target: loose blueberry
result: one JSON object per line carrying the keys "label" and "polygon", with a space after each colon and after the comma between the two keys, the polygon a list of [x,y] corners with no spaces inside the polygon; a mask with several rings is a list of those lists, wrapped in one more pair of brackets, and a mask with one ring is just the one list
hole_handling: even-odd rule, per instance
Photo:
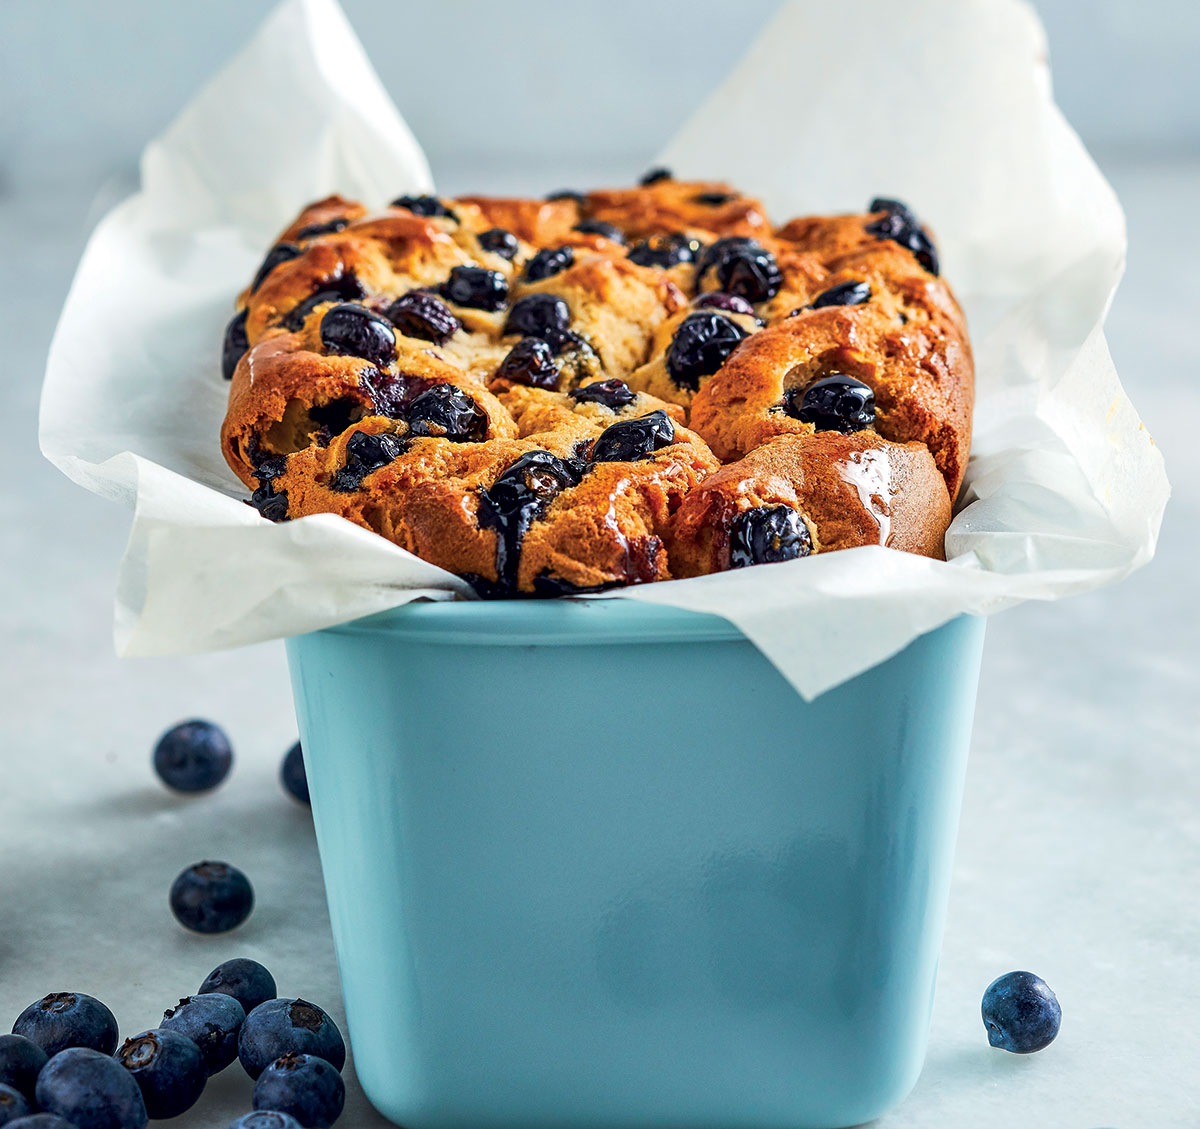
{"label": "loose blueberry", "polygon": [[195,793],[212,789],[222,782],[229,773],[233,758],[232,747],[224,730],[210,721],[194,719],[176,725],[165,732],[154,747],[153,762],[155,770],[168,787],[183,793]]}
{"label": "loose blueberry", "polygon": [[338,304],[325,312],[320,322],[320,335],[322,344],[329,353],[361,357],[381,367],[395,356],[395,334],[388,320],[358,304],[346,302]]}
{"label": "loose blueberry", "polygon": [[425,217],[445,217],[458,222],[458,216],[437,198],[430,195],[403,195],[391,201],[391,206],[405,208],[415,215]]}
{"label": "loose blueberry", "polygon": [[570,321],[570,310],[566,302],[558,296],[549,294],[533,294],[519,299],[510,310],[503,331],[506,335],[516,333],[526,337],[539,337],[544,339],[549,335],[566,330]]}
{"label": "loose blueberry", "polygon": [[623,380],[612,378],[575,388],[569,392],[569,396],[578,403],[594,402],[616,411],[634,402],[636,395]]}
{"label": "loose blueberry", "polygon": [[445,383],[434,386],[414,399],[408,410],[408,419],[412,435],[420,437],[439,437],[455,442],[479,442],[486,438],[488,422],[485,414],[470,396],[452,384]]}
{"label": "loose blueberry", "polygon": [[249,343],[246,327],[248,309],[243,309],[234,315],[227,325],[224,335],[222,350],[222,370],[224,379],[231,381],[239,361],[249,348]]}
{"label": "loose blueberry", "polygon": [[693,199],[695,203],[705,206],[715,207],[723,205],[737,198],[735,193],[709,192],[705,192],[696,195]]}
{"label": "loose blueberry", "polygon": [[166,1011],[160,1024],[161,1029],[174,1032],[190,1039],[199,1049],[209,1075],[214,1075],[229,1066],[238,1055],[240,1033],[247,1015],[237,999],[230,995],[219,992],[212,992],[182,998],[178,1005]]}
{"label": "loose blueberry", "polygon": [[634,245],[628,253],[629,260],[641,266],[669,269],[682,263],[693,262],[702,249],[702,243],[681,233],[652,236]]}
{"label": "loose blueberry", "polygon": [[249,916],[254,904],[253,890],[247,878],[239,869],[222,862],[204,861],[186,869],[176,878],[170,889],[169,902],[175,917],[188,929],[202,933],[226,932],[238,926]]}
{"label": "loose blueberry", "polygon": [[756,315],[753,307],[744,297],[719,291],[711,291],[700,294],[693,300],[692,305],[695,309],[718,309],[733,313],[751,316]]}
{"label": "loose blueberry", "polygon": [[165,1119],[177,1116],[193,1106],[203,1092],[208,1076],[205,1061],[197,1045],[187,1036],[169,1029],[157,1029],[148,1031],[125,1041],[116,1054],[117,1061],[130,1072],[141,1091],[148,1115],[154,1119]]}
{"label": "loose blueberry", "polygon": [[506,229],[497,227],[489,229],[479,234],[478,241],[482,250],[498,255],[503,258],[510,261],[514,258],[519,249],[519,243],[515,235]]}
{"label": "loose blueberry", "polygon": [[764,301],[774,296],[782,284],[782,276],[774,256],[753,239],[746,237],[726,237],[716,241],[706,249],[699,262],[700,275],[710,269],[714,270],[721,290],[741,297],[752,303]]}
{"label": "loose blueberry", "polygon": [[811,552],[812,544],[808,528],[795,510],[785,505],[755,507],[740,513],[733,523],[730,534],[730,568],[739,568],[757,564],[779,562],[807,556]]}
{"label": "loose blueberry", "polygon": [[559,370],[554,362],[554,351],[547,342],[535,337],[526,337],[516,344],[499,365],[494,375],[494,379],[504,379],[516,384],[553,390],[557,388],[560,376]]}
{"label": "loose blueberry", "polygon": [[357,431],[348,440],[346,450],[346,464],[334,474],[331,485],[334,490],[341,492],[352,492],[360,488],[365,477],[398,458],[404,451],[404,442],[390,433],[373,434]]}
{"label": "loose blueberry", "polygon": [[884,214],[881,218],[866,225],[866,231],[881,240],[893,240],[913,253],[920,265],[932,274],[938,275],[940,271],[937,251],[932,241],[908,206],[899,201],[885,198],[876,198],[871,201],[870,209],[872,213],[883,210]]}
{"label": "loose blueberry", "polygon": [[340,1071],[345,1063],[345,1045],[336,1024],[322,1009],[302,999],[282,999],[268,1001],[258,1006],[247,1016],[238,1040],[238,1055],[243,1067],[251,1078],[258,1078],[263,1070],[282,1055],[292,1052],[319,1056]]}
{"label": "loose blueberry", "polygon": [[228,995],[236,1000],[247,1014],[260,1004],[277,996],[276,983],[271,973],[261,964],[249,958],[233,958],[221,964],[211,972],[198,989],[197,995],[216,994]]}
{"label": "loose blueberry", "polygon": [[581,205],[586,204],[586,195],[577,191],[564,189],[550,193],[545,196],[546,201],[551,202],[565,200],[572,200]]}
{"label": "loose blueberry", "polygon": [[426,291],[414,290],[396,299],[386,310],[386,317],[405,336],[442,344],[461,328],[461,322],[439,298]]}
{"label": "loose blueberry", "polygon": [[735,322],[719,313],[697,312],[688,315],[679,325],[667,350],[666,363],[668,374],[677,386],[698,390],[701,377],[711,375],[718,370],[741,341],[748,336],[747,332]]}
{"label": "loose blueberry", "polygon": [[257,1110],[240,1117],[229,1125],[227,1129],[304,1129],[300,1122],[289,1114],[274,1110]]}
{"label": "loose blueberry", "polygon": [[348,302],[365,296],[365,290],[352,272],[342,272],[319,281],[313,293],[290,310],[277,323],[292,332],[298,332],[314,309],[327,303]]}
{"label": "loose blueberry", "polygon": [[544,249],[539,251],[526,262],[524,270],[524,277],[531,282],[553,276],[570,267],[574,262],[574,249],[568,245],[554,249]]}
{"label": "loose blueberry", "polygon": [[459,266],[452,268],[449,278],[441,287],[441,293],[448,300],[460,306],[481,309],[494,312],[504,307],[508,297],[508,281],[502,273],[481,267]]}
{"label": "loose blueberry", "polygon": [[611,425],[594,441],[590,456],[591,462],[620,462],[641,460],[647,458],[654,452],[673,443],[675,439],[675,425],[665,411],[660,409],[641,417],[620,421]]}
{"label": "loose blueberry", "polygon": [[337,233],[343,230],[350,221],[345,217],[339,217],[323,223],[308,225],[298,231],[294,237],[297,241],[306,241],[327,234]]}
{"label": "loose blueberry", "polygon": [[89,1048],[73,1047],[54,1055],[39,1076],[35,1095],[38,1106],[44,1111],[57,1115],[79,1129],[145,1129],[149,1118],[142,1095],[134,1077],[109,1055]]}
{"label": "loose blueberry", "polygon": [[325,1060],[309,1054],[289,1053],[277,1059],[262,1072],[255,1084],[253,1100],[256,1109],[279,1111],[291,1114],[307,1129],[329,1129],[341,1114],[345,1100],[345,1085],[339,1073]]}
{"label": "loose blueberry", "polygon": [[251,293],[256,292],[268,276],[275,268],[283,263],[296,258],[302,253],[298,246],[288,243],[283,243],[273,246],[264,259],[251,285]]}
{"label": "loose blueberry", "polygon": [[658,166],[651,169],[640,178],[639,185],[644,186],[649,186],[667,180],[673,179],[673,173],[669,168]]}
{"label": "loose blueberry", "polygon": [[875,404],[873,390],[865,384],[845,374],[833,373],[804,388],[795,388],[785,394],[784,409],[790,415],[804,422],[813,424],[816,430],[849,433],[870,428],[875,421]]}
{"label": "loose blueberry", "polygon": [[33,1112],[27,1097],[15,1088],[0,1082],[0,1126],[7,1125],[19,1118],[25,1117]]}
{"label": "loose blueberry", "polygon": [[14,1022],[12,1032],[37,1044],[50,1058],[69,1047],[86,1047],[110,1056],[119,1040],[117,1022],[111,1011],[97,999],[83,993],[63,992],[48,995],[27,1007]]}
{"label": "loose blueberry", "polygon": [[49,1057],[41,1047],[25,1036],[13,1034],[0,1035],[0,1084],[8,1085],[28,1097],[32,1098],[37,1076]]}
{"label": "loose blueberry", "polygon": [[597,235],[615,242],[624,244],[625,240],[623,233],[615,226],[607,222],[596,220],[585,220],[575,226],[574,230],[581,233]]}
{"label": "loose blueberry", "polygon": [[870,285],[864,281],[848,281],[826,290],[817,296],[810,304],[810,308],[814,309],[838,306],[850,306],[863,304],[869,301],[871,297]]}
{"label": "loose blueberry", "polygon": [[991,1046],[1019,1054],[1034,1053],[1048,1046],[1058,1035],[1061,1022],[1061,1008],[1055,994],[1041,978],[1026,971],[1014,971],[999,977],[985,991],[982,1002],[982,1016]]}
{"label": "loose blueberry", "polygon": [[286,791],[302,804],[311,805],[310,796],[301,744],[298,740],[289,750],[283,761],[281,769],[281,780]]}

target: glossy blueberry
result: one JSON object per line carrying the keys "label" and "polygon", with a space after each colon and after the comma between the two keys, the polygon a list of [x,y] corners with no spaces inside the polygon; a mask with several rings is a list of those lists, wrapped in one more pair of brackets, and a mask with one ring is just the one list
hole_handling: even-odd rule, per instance
{"label": "glossy blueberry", "polygon": [[5,1126],[19,1118],[25,1117],[33,1112],[26,1094],[7,1084],[0,1083],[0,1126]]}
{"label": "glossy blueberry", "polygon": [[42,1112],[21,1117],[8,1123],[7,1129],[78,1129],[75,1125],[52,1113]]}
{"label": "glossy blueberry", "polygon": [[795,388],[785,394],[784,409],[790,415],[804,422],[813,424],[817,431],[834,431],[849,433],[870,428],[875,421],[875,408],[874,393],[869,386],[845,374],[832,373],[805,388]]}
{"label": "glossy blueberry", "polygon": [[188,1038],[198,1047],[209,1075],[214,1075],[229,1066],[238,1055],[239,1036],[247,1015],[237,998],[217,991],[182,998],[176,1006],[166,1011],[160,1024],[161,1029],[175,1032]]}
{"label": "glossy blueberry", "polygon": [[210,721],[195,719],[176,724],[159,738],[153,753],[153,763],[156,772],[167,786],[179,792],[192,793],[206,791],[219,785],[229,773],[233,758],[232,747],[224,730]]}
{"label": "glossy blueberry", "polygon": [[222,963],[210,973],[200,986],[197,995],[217,993],[227,995],[237,1000],[246,1014],[262,1003],[277,996],[276,982],[268,969],[258,962],[248,958],[233,958]]}
{"label": "glossy blueberry", "polygon": [[667,180],[673,179],[673,174],[670,169],[662,166],[656,166],[647,171],[640,179],[638,183],[642,186],[649,186]]}
{"label": "glossy blueberry", "polygon": [[398,458],[404,451],[404,442],[390,433],[373,434],[357,431],[348,440],[346,448],[346,464],[334,474],[331,485],[334,490],[342,492],[352,492],[360,488],[365,477]]}
{"label": "glossy blueberry", "polygon": [[327,222],[308,225],[298,231],[294,237],[297,241],[306,241],[327,234],[337,233],[343,230],[350,221],[345,217],[338,217]]}
{"label": "glossy blueberry", "polygon": [[564,189],[551,192],[545,196],[545,200],[550,202],[566,200],[571,200],[581,205],[586,203],[586,195],[575,190],[570,190]]}
{"label": "glossy blueberry", "polygon": [[251,293],[256,292],[268,276],[275,268],[283,263],[296,258],[301,254],[301,250],[298,246],[288,243],[280,243],[271,248],[264,259],[251,285]]}
{"label": "glossy blueberry", "polygon": [[569,396],[578,403],[594,402],[616,411],[634,402],[636,394],[623,380],[612,378],[575,388],[569,392]]}
{"label": "glossy blueberry", "polygon": [[699,272],[714,271],[721,290],[741,297],[752,303],[764,301],[774,296],[782,285],[782,275],[773,255],[762,247],[757,241],[747,237],[726,237],[716,241],[705,250],[699,262]]}
{"label": "glossy blueberry", "polygon": [[173,881],[169,896],[170,907],[179,922],[187,928],[199,933],[216,933],[229,931],[242,923],[249,916],[254,904],[253,890],[246,876],[238,869],[223,862],[204,861],[187,868]]}
{"label": "glossy blueberry", "polygon": [[666,412],[660,409],[641,417],[620,421],[609,426],[594,442],[590,456],[592,462],[620,462],[641,460],[648,457],[654,452],[675,442],[675,425]]}
{"label": "glossy blueberry", "polygon": [[386,318],[358,304],[347,302],[333,306],[321,317],[320,334],[322,344],[329,353],[361,357],[379,366],[385,365],[395,356],[395,334],[391,324]]}
{"label": "glossy blueberry", "polygon": [[427,195],[403,195],[391,201],[391,206],[405,208],[415,215],[426,217],[446,217],[458,222],[458,216],[435,196]]}
{"label": "glossy blueberry", "polygon": [[452,384],[445,383],[434,386],[415,398],[408,409],[408,419],[412,435],[420,437],[440,437],[456,442],[479,442],[486,438],[488,424],[486,415],[470,396]]}
{"label": "glossy blueberry", "polygon": [[62,992],[49,994],[26,1008],[13,1024],[12,1034],[23,1036],[36,1044],[50,1057],[70,1047],[86,1047],[110,1056],[118,1042],[117,1022],[111,1011],[97,999],[82,993]]}
{"label": "glossy blueberry", "polygon": [[319,281],[313,293],[290,310],[277,323],[292,332],[300,331],[311,312],[319,306],[331,303],[352,301],[365,296],[365,290],[353,272],[341,272]]}
{"label": "glossy blueberry", "polygon": [[597,235],[618,243],[625,243],[625,236],[617,227],[610,223],[597,220],[584,220],[575,226],[574,230],[581,233]]}
{"label": "glossy blueberry", "polygon": [[473,266],[459,266],[452,268],[449,278],[441,287],[441,293],[449,301],[464,307],[481,309],[494,312],[504,307],[508,297],[508,283],[506,277],[500,272]]}
{"label": "glossy blueberry", "polygon": [[849,281],[830,288],[819,294],[810,304],[810,308],[814,309],[838,306],[849,306],[863,304],[869,301],[871,297],[871,290],[869,284],[864,281]]}
{"label": "glossy blueberry", "polygon": [[199,1098],[207,1081],[208,1073],[204,1059],[198,1047],[190,1038],[179,1032],[166,1029],[154,1029],[127,1040],[116,1053],[117,1061],[130,1072],[141,1091],[148,1115],[155,1120],[175,1117],[192,1107]]}
{"label": "glossy blueberry", "polygon": [[38,1106],[44,1111],[58,1115],[78,1129],[145,1129],[148,1117],[142,1094],[134,1078],[111,1056],[89,1048],[73,1047],[54,1055],[39,1076],[35,1095]]}
{"label": "glossy blueberry", "polygon": [[249,347],[246,325],[248,309],[243,309],[234,315],[227,325],[224,334],[222,349],[222,370],[224,379],[231,381],[238,363]]}
{"label": "glossy blueberry", "polygon": [[652,236],[634,245],[628,253],[629,260],[641,266],[669,269],[682,263],[693,262],[702,249],[700,241],[689,237],[681,233]]}
{"label": "glossy blueberry", "polygon": [[940,270],[936,248],[910,208],[900,201],[884,198],[876,198],[871,201],[870,209],[872,213],[881,211],[885,213],[881,218],[866,225],[866,231],[881,240],[893,240],[913,253],[920,265],[932,274],[938,275]]}
{"label": "glossy blueberry", "polygon": [[345,1085],[338,1071],[326,1061],[310,1054],[289,1053],[280,1057],[268,1066],[257,1079],[254,1089],[253,1103],[257,1109],[287,1112],[308,1129],[329,1129],[342,1113],[345,1100]]}
{"label": "glossy blueberry", "polygon": [[398,298],[387,308],[386,317],[405,336],[442,344],[461,328],[461,322],[440,298],[426,291],[414,290]]}
{"label": "glossy blueberry", "polygon": [[909,206],[896,198],[875,197],[869,202],[868,212],[873,213],[881,211],[897,214],[915,222],[915,215]]}
{"label": "glossy blueberry", "polygon": [[549,335],[566,330],[570,321],[570,310],[566,302],[558,296],[549,294],[533,294],[519,299],[510,309],[504,328],[504,334],[519,334],[525,337],[539,337],[544,339]]}
{"label": "glossy blueberry", "polygon": [[809,555],[812,548],[811,537],[807,527],[795,510],[785,505],[756,507],[742,512],[733,522],[730,533],[730,568],[739,568],[757,564],[785,561]]}
{"label": "glossy blueberry", "polygon": [[13,1034],[0,1035],[0,1084],[8,1085],[28,1097],[33,1096],[37,1075],[48,1060],[48,1055],[40,1046],[25,1036]]}
{"label": "glossy blueberry", "polygon": [[416,397],[434,385],[436,381],[413,375],[387,373],[376,370],[372,372],[359,374],[360,385],[367,392],[372,404],[371,414],[383,415],[393,419],[405,419],[408,408]]}
{"label": "glossy blueberry", "polygon": [[1014,971],[1001,976],[990,984],[983,996],[981,1010],[990,1045],[1016,1054],[1029,1054],[1045,1048],[1057,1037],[1061,1022],[1061,1008],[1055,994],[1042,979],[1028,972]]}
{"label": "glossy blueberry", "polygon": [[570,267],[574,262],[574,250],[569,245],[553,249],[544,249],[539,251],[526,262],[524,270],[524,277],[530,281],[541,280],[553,276]]}
{"label": "glossy blueberry", "polygon": [[504,379],[516,384],[553,390],[557,388],[561,376],[554,360],[554,349],[545,341],[535,337],[526,337],[517,343],[509,352],[496,369],[493,379]]}
{"label": "glossy blueberry", "polygon": [[498,255],[503,258],[510,261],[514,258],[519,249],[519,242],[513,233],[505,229],[497,227],[483,232],[477,237],[481,250]]}
{"label": "glossy blueberry", "polygon": [[753,307],[744,297],[719,291],[709,291],[701,294],[694,299],[692,304],[695,309],[719,309],[732,313],[751,316],[756,315]]}
{"label": "glossy blueberry", "polygon": [[714,374],[737,346],[748,334],[740,325],[720,313],[708,312],[698,312],[688,315],[678,326],[666,354],[666,364],[668,375],[677,386],[697,390],[701,377]]}
{"label": "glossy blueberry", "polygon": [[265,519],[275,522],[285,521],[288,516],[288,498],[286,490],[279,490],[275,488],[273,479],[267,479],[260,484],[251,495],[251,503]]}
{"label": "glossy blueberry", "polygon": [[736,193],[710,192],[704,192],[696,195],[693,199],[694,202],[704,206],[717,207],[725,204],[737,198]]}
{"label": "glossy blueberry", "polygon": [[281,767],[281,780],[286,791],[302,804],[311,805],[310,796],[301,744],[298,740],[286,754]]}
{"label": "glossy blueberry", "polygon": [[258,1078],[264,1069],[282,1055],[291,1052],[314,1055],[327,1061],[340,1071],[345,1063],[345,1045],[336,1024],[322,1009],[302,999],[281,998],[268,1001],[258,1006],[247,1016],[238,1040],[238,1055],[243,1067],[251,1078]]}
{"label": "glossy blueberry", "polygon": [[230,1124],[226,1129],[303,1129],[300,1122],[287,1113],[273,1110],[256,1110],[241,1117]]}

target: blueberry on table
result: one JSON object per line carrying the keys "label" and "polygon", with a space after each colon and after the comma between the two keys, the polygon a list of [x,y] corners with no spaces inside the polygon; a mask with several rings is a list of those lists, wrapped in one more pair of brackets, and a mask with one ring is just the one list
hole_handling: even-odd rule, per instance
{"label": "blueberry on table", "polygon": [[990,1045],[1017,1054],[1034,1053],[1047,1047],[1058,1035],[1061,1022],[1061,1008],[1055,994],[1041,978],[1026,971],[1013,971],[994,980],[984,993],[981,1010]]}
{"label": "blueberry on table", "polygon": [[508,281],[502,273],[482,267],[470,266],[453,267],[447,280],[441,287],[441,293],[449,301],[463,307],[480,309],[492,312],[500,310],[506,304],[508,296]]}
{"label": "blueberry on table", "polygon": [[458,221],[458,216],[435,196],[429,195],[403,195],[391,201],[391,206],[405,208],[414,214],[423,217],[443,217]]}
{"label": "blueberry on table", "polygon": [[847,306],[864,304],[871,298],[871,292],[869,284],[864,281],[849,281],[830,288],[819,294],[810,304],[810,308],[815,309],[838,306]]}
{"label": "blueberry on table", "polygon": [[71,1047],[54,1056],[40,1074],[36,1088],[36,1101],[41,1110],[57,1115],[79,1129],[146,1129],[148,1115],[141,1092],[133,1076],[108,1054],[84,1047]]}
{"label": "blueberry on table", "polygon": [[197,994],[202,995],[217,993],[235,998],[247,1014],[260,1004],[277,997],[277,987],[274,978],[268,969],[258,962],[248,958],[233,958],[217,966],[202,983]]}
{"label": "blueberry on table", "polygon": [[257,1109],[289,1113],[307,1129],[329,1129],[342,1113],[345,1100],[345,1085],[339,1073],[331,1064],[317,1056],[292,1052],[283,1055],[268,1066],[257,1079],[254,1089],[253,1103]]}
{"label": "blueberry on table", "polygon": [[811,535],[797,511],[786,505],[756,507],[742,512],[734,521],[730,533],[730,568],[739,568],[757,564],[770,563],[795,559],[809,555],[812,549]]}
{"label": "blueberry on table", "polygon": [[692,303],[694,309],[718,309],[737,314],[755,316],[755,309],[744,297],[719,291],[710,291],[697,296]]}
{"label": "blueberry on table", "polygon": [[224,334],[222,350],[222,370],[224,379],[231,381],[239,361],[249,348],[249,342],[246,327],[248,309],[243,309],[234,315],[227,325]]}
{"label": "blueberry on table", "polygon": [[614,225],[600,220],[584,220],[575,226],[574,230],[581,233],[597,235],[618,243],[625,243],[625,235]]}
{"label": "blueberry on table", "polygon": [[8,1085],[27,1097],[32,1098],[37,1076],[50,1057],[41,1047],[25,1036],[14,1034],[0,1035],[0,1084]]}
{"label": "blueberry on table", "polygon": [[344,302],[329,308],[322,317],[320,325],[320,336],[322,344],[329,353],[361,357],[379,366],[385,365],[395,356],[395,334],[391,324],[386,318],[356,303]]}
{"label": "blueberry on table", "polygon": [[297,741],[286,754],[281,767],[281,779],[286,791],[303,804],[310,805],[310,795],[301,743]]}
{"label": "blueberry on table", "polygon": [[141,1092],[148,1115],[155,1120],[172,1118],[191,1108],[203,1092],[208,1076],[206,1063],[196,1043],[182,1033],[167,1029],[157,1029],[144,1032],[126,1041],[117,1052],[116,1059],[133,1077]]}
{"label": "blueberry on table", "polygon": [[187,928],[199,933],[217,933],[229,931],[247,919],[254,905],[253,890],[247,878],[240,870],[224,862],[204,861],[186,869],[176,878],[170,889],[169,900],[172,911],[181,924]]}
{"label": "blueberry on table", "polygon": [[214,1075],[229,1066],[237,1056],[239,1037],[247,1015],[236,997],[218,992],[212,992],[182,998],[176,1006],[167,1010],[159,1027],[163,1030],[175,1032],[191,1040],[199,1050],[209,1075]]}
{"label": "blueberry on table", "polygon": [[100,1001],[84,993],[63,992],[49,994],[26,1008],[13,1024],[13,1034],[22,1036],[36,1044],[50,1057],[68,1048],[85,1047],[109,1055],[115,1050],[118,1040],[118,1027],[113,1013]]}
{"label": "blueberry on table", "polygon": [[334,1021],[320,1008],[302,999],[281,998],[265,1002],[248,1014],[239,1035],[237,1052],[242,1065],[251,1078],[257,1078],[268,1066],[282,1055],[292,1052],[320,1057],[340,1071],[345,1063],[346,1052],[342,1037]]}
{"label": "blueberry on table", "polygon": [[226,1129],[304,1129],[300,1122],[287,1113],[274,1110],[256,1110],[241,1117],[230,1124]]}
{"label": "blueberry on table", "polygon": [[752,238],[732,236],[719,239],[707,248],[701,257],[698,266],[700,275],[712,268],[722,291],[744,298],[751,303],[764,301],[774,296],[782,284],[782,275],[773,255]]}
{"label": "blueberry on table", "polygon": [[357,430],[346,443],[346,464],[334,474],[331,485],[335,491],[351,492],[360,488],[365,477],[400,457],[404,450],[404,443],[394,435],[387,433],[372,434]]}
{"label": "blueberry on table", "polygon": [[501,362],[494,375],[494,379],[504,379],[516,384],[553,390],[557,388],[561,376],[554,360],[554,350],[546,341],[536,337],[525,337],[515,345]]}
{"label": "blueberry on table", "polygon": [[222,728],[207,720],[193,719],[178,724],[167,730],[159,739],[154,749],[153,760],[155,771],[168,787],[183,793],[196,793],[214,788],[226,778],[232,765],[233,751],[227,735]]}
{"label": "blueberry on table", "polygon": [[629,260],[641,266],[668,269],[682,263],[693,262],[703,247],[700,241],[681,233],[651,236],[634,245],[628,253]]}
{"label": "blueberry on table", "polygon": [[461,328],[461,322],[439,298],[426,291],[414,290],[396,299],[386,310],[387,319],[405,336],[442,344]]}
{"label": "blueberry on table", "polygon": [[845,434],[870,428],[875,421],[875,404],[873,390],[867,385],[845,374],[833,373],[804,388],[795,388],[785,394],[784,408],[788,415],[811,424],[819,431],[837,431]]}
{"label": "blueberry on table", "polygon": [[4,1126],[33,1112],[28,1099],[22,1092],[7,1084],[0,1083],[0,1126]]}
{"label": "blueberry on table", "polygon": [[530,281],[538,281],[557,274],[573,265],[574,261],[574,249],[568,245],[554,249],[544,249],[539,251],[526,262],[524,270],[524,277]]}
{"label": "blueberry on table", "polygon": [[595,402],[614,411],[633,403],[637,394],[623,381],[617,378],[611,378],[572,389],[568,394],[576,403]]}
{"label": "blueberry on table", "polygon": [[643,175],[638,182],[640,186],[649,186],[667,180],[673,179],[673,172],[668,168],[660,166],[656,166]]}
{"label": "blueberry on table", "polygon": [[620,421],[609,426],[595,441],[592,447],[590,458],[592,462],[621,462],[641,460],[649,457],[653,452],[669,445],[675,441],[675,425],[664,410],[660,409],[641,417]]}
{"label": "blueberry on table", "polygon": [[519,249],[519,242],[513,233],[505,229],[497,227],[480,233],[477,238],[481,249],[510,261],[514,258]]}
{"label": "blueberry on table", "polygon": [[448,383],[442,383],[434,386],[416,397],[409,406],[407,416],[412,435],[419,437],[438,437],[457,442],[480,442],[487,436],[487,417],[472,398],[456,386]]}
{"label": "blueberry on table", "polygon": [[302,253],[298,246],[288,243],[284,243],[273,246],[264,259],[251,285],[251,293],[256,292],[272,271],[281,264],[296,258]]}
{"label": "blueberry on table", "polygon": [[715,374],[740,342],[748,336],[746,330],[721,313],[700,311],[688,315],[677,328],[666,353],[666,366],[668,374],[676,386],[697,390],[701,377]]}
{"label": "blueberry on table", "polygon": [[552,294],[533,294],[519,299],[510,309],[503,331],[505,335],[515,333],[544,339],[549,335],[566,331],[570,321],[570,308],[562,298]]}

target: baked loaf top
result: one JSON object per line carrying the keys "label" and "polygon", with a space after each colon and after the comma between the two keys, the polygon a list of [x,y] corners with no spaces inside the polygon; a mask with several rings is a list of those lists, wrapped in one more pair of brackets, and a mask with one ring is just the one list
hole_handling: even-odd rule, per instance
{"label": "baked loaf top", "polygon": [[905,204],[877,198],[863,215],[803,218],[772,228],[761,203],[722,183],[681,182],[656,169],[638,187],[528,199],[401,197],[379,213],[336,195],[308,206],[269,251],[224,333],[223,374],[232,381],[221,439],[225,456],[264,517],[277,521],[317,513],[336,513],[467,579],[484,596],[555,595],[688,576],[874,543],[938,558],[970,447],[973,365],[963,317],[939,270],[934,243]]}

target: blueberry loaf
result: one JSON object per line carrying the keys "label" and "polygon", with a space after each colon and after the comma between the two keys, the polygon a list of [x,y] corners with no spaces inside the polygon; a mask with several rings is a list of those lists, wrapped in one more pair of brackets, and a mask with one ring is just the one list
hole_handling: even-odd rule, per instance
{"label": "blueberry loaf", "polygon": [[803,218],[772,228],[760,202],[720,183],[682,182],[657,169],[635,187],[532,199],[401,197],[379,213],[337,196],[309,205],[270,249],[225,331],[222,367],[232,386],[222,433],[223,453],[263,516],[276,522],[319,512],[340,515],[465,578],[484,596],[550,596],[708,573],[862,545],[882,545],[938,558],[970,446],[973,364],[962,313],[941,277],[934,242],[904,203],[877,198],[863,215]]}

